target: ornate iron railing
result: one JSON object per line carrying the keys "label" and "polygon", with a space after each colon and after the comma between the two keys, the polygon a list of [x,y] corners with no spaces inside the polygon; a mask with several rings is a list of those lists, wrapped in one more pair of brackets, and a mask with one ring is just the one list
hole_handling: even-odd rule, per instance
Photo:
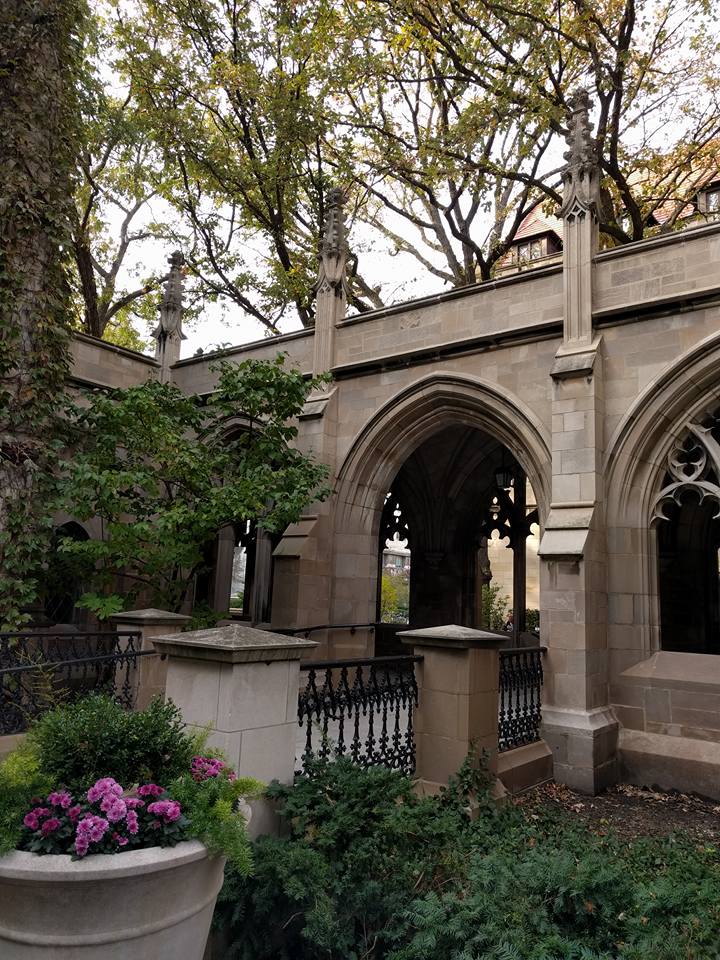
{"label": "ornate iron railing", "polygon": [[414,667],[423,657],[411,655],[308,662],[302,663],[300,668],[306,679],[305,687],[300,689],[298,707],[299,726],[305,729],[305,741],[300,760],[300,774],[308,760],[347,756],[362,766],[383,765],[409,773],[415,770],[415,745],[413,723],[413,709],[418,705],[418,691]]}
{"label": "ornate iron railing", "polygon": [[136,689],[133,674],[140,657],[158,655],[152,651],[140,651],[141,639],[139,633],[0,633],[0,735],[22,732],[34,718],[55,705],[67,702],[89,692],[107,692],[128,709],[133,706]]}
{"label": "ornate iron railing", "polygon": [[541,693],[543,681],[542,658],[547,648],[541,647],[500,650],[499,707],[499,751],[504,751],[540,740],[541,708]]}

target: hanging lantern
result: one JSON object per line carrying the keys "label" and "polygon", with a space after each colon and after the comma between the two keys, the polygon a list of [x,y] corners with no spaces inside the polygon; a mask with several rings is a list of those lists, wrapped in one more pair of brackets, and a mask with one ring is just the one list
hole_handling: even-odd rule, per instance
{"label": "hanging lantern", "polygon": [[514,480],[514,472],[512,466],[507,464],[505,452],[503,448],[501,464],[495,471],[495,480],[497,488],[508,491],[512,488]]}

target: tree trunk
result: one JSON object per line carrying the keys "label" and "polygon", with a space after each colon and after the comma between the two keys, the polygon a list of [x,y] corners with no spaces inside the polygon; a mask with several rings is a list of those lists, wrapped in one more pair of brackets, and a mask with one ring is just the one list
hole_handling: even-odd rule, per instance
{"label": "tree trunk", "polygon": [[70,246],[69,219],[75,146],[75,100],[73,79],[78,47],[74,41],[79,22],[75,0],[2,0],[0,7],[0,281],[0,627],[23,623],[23,608],[35,601],[37,577],[50,527],[47,483],[52,474],[54,452],[51,441],[57,436],[59,407],[68,370],[69,294],[64,261]]}

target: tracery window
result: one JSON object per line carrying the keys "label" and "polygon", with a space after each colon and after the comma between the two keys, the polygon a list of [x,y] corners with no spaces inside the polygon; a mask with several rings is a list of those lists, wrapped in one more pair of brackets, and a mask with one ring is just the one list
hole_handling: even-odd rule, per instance
{"label": "tracery window", "polygon": [[701,421],[690,422],[670,450],[662,487],[654,502],[652,518],[657,530],[661,647],[666,650],[687,652],[720,653],[720,583],[718,559],[720,547],[720,418],[715,414]]}

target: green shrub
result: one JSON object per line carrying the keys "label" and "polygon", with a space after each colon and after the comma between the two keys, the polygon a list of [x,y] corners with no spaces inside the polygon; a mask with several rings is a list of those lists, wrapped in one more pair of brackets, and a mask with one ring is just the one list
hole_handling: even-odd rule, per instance
{"label": "green shrub", "polygon": [[382,769],[364,771],[345,760],[318,766],[292,786],[271,786],[288,826],[285,838],[262,837],[254,844],[255,872],[248,880],[229,869],[216,914],[216,923],[229,929],[233,943],[226,957],[250,960],[520,960],[720,960],[720,856],[714,847],[700,846],[680,837],[623,842],[611,836],[595,836],[564,812],[495,807],[486,795],[480,797],[479,817],[472,823],[464,813],[469,791],[482,790],[483,772],[467,762],[444,797],[415,798],[405,777]]}
{"label": "green shrub", "polygon": [[33,797],[46,795],[51,787],[51,780],[41,769],[38,757],[31,745],[25,740],[0,766],[0,856],[16,848],[22,832],[22,816],[30,808]]}
{"label": "green shrub", "polygon": [[112,777],[124,785],[154,781],[164,785],[188,769],[198,744],[186,735],[180,712],[171,702],[165,703],[158,699],[153,700],[146,710],[138,712],[125,711],[108,697],[93,695],[46,713],[32,727],[28,736],[43,771],[56,785],[61,785],[73,792],[81,792],[101,777]]}

